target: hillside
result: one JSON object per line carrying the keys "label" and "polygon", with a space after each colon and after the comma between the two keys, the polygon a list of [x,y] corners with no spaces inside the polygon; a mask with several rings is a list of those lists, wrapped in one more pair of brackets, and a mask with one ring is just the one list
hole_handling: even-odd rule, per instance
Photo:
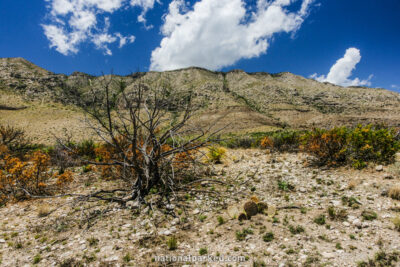
{"label": "hillside", "polygon": [[[214,72],[198,68],[190,68],[173,71],[161,72],[136,73],[126,76],[114,76],[131,87],[140,80],[153,85],[167,83],[172,87],[172,94],[192,90],[195,97],[194,101],[201,104],[196,117],[198,122],[206,124],[213,118],[224,118],[218,122],[222,125],[229,125],[225,131],[238,133],[266,131],[272,129],[286,127],[298,129],[316,127],[331,127],[337,125],[353,125],[359,123],[385,123],[391,126],[400,126],[400,94],[388,90],[359,87],[342,87],[326,83],[322,83],[286,72],[277,74],[259,73],[248,73],[238,70],[227,72]],[[39,131],[40,136],[50,131],[50,125],[58,130],[64,122],[66,128],[80,128],[71,125],[82,125],[82,115],[75,101],[92,86],[100,86],[101,78],[78,72],[68,75],[56,74],[39,67],[22,58],[1,58],[0,63],[0,106],[22,105],[27,108],[22,110],[5,110],[0,107],[0,121],[13,122],[23,126],[30,125],[29,132]],[[33,116],[39,118],[40,126]],[[38,140],[47,139],[47,136]],[[55,114],[49,116],[44,114]]]}

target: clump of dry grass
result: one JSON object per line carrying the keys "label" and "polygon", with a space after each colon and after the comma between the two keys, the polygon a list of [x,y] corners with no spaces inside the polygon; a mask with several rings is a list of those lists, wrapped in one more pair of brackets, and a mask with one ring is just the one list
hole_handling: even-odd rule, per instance
{"label": "clump of dry grass", "polygon": [[396,200],[400,200],[400,185],[396,185],[391,188],[390,189],[388,194],[391,198]]}
{"label": "clump of dry grass", "polygon": [[48,216],[49,215],[51,210],[49,205],[47,204],[40,204],[42,205],[38,206],[37,212],[37,216],[41,218],[44,217]]}
{"label": "clump of dry grass", "polygon": [[396,230],[399,231],[400,231],[400,217],[398,216],[396,216],[392,221],[394,225]]}
{"label": "clump of dry grass", "polygon": [[348,185],[348,189],[350,190],[354,190],[355,188],[358,184],[359,183],[355,180],[353,179],[349,181]]}

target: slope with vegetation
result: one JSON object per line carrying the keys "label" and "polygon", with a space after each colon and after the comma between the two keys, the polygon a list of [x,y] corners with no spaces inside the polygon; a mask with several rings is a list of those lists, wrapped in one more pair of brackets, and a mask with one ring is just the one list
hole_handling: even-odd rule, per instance
{"label": "slope with vegetation", "polygon": [[[161,72],[135,73],[125,76],[114,76],[129,88],[140,82],[144,82],[150,85],[165,83],[169,85],[171,94],[178,94],[192,90],[195,103],[202,103],[197,113],[197,120],[200,125],[206,125],[209,117],[220,118],[220,125],[230,124],[224,131],[236,133],[267,131],[273,129],[285,127],[300,129],[307,129],[311,127],[329,128],[335,126],[354,126],[359,123],[366,124],[384,123],[390,126],[399,126],[400,110],[400,94],[382,89],[375,89],[360,87],[352,87],[346,88],[326,83],[322,83],[288,73],[271,74],[265,73],[247,73],[237,70],[226,73],[210,71],[198,68],[189,68],[175,71]],[[71,108],[79,103],[81,96],[88,92],[90,87],[100,87],[102,77],[89,75],[76,72],[70,75],[55,74],[45,70],[21,58],[2,58],[0,62],[0,105],[6,105],[10,95],[22,96],[25,101],[24,106],[28,108],[46,105],[52,106],[54,102],[62,103]],[[14,111],[15,117],[20,117],[16,122],[23,124],[25,111]],[[0,109],[2,119],[10,114]],[[74,122],[80,123],[78,119],[70,114]]]}

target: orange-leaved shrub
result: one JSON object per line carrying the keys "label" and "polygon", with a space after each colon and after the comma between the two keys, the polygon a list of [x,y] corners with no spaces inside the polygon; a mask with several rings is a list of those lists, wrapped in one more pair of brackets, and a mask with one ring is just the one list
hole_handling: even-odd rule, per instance
{"label": "orange-leaved shrub", "polygon": [[263,148],[268,148],[272,149],[274,147],[274,143],[271,137],[267,136],[265,137],[261,140],[260,146]]}
{"label": "orange-leaved shrub", "polygon": [[38,151],[26,154],[23,158],[16,157],[11,155],[5,146],[0,146],[0,204],[12,200],[16,200],[33,195],[41,195],[50,193],[51,190],[47,188],[51,185],[51,178],[55,178],[57,185],[62,186],[72,181],[72,173],[68,172],[58,175],[53,175],[50,171],[50,158],[48,154]]}
{"label": "orange-leaved shrub", "polygon": [[315,156],[318,160],[320,164],[332,165],[336,165],[345,163],[347,159],[348,139],[348,134],[349,130],[345,127],[341,127],[337,128],[334,128],[330,130],[320,129],[315,129],[312,131],[307,132],[301,137],[302,143],[300,147],[302,150]]}

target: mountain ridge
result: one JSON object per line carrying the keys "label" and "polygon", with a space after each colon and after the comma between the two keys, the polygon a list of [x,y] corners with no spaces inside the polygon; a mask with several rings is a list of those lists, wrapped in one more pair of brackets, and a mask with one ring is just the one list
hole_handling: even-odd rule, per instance
{"label": "mountain ridge", "polygon": [[[220,115],[228,118],[223,122],[233,124],[229,132],[256,131],[264,130],[266,126],[282,128],[286,127],[300,129],[306,129],[314,127],[330,128],[335,126],[374,123],[384,123],[391,126],[400,127],[400,94],[383,88],[353,87],[344,87],[327,83],[323,83],[288,72],[282,72],[274,74],[263,72],[248,73],[237,69],[226,72],[212,71],[197,67],[191,67],[182,69],[163,72],[139,72],[124,76],[114,75],[111,76],[120,79],[127,85],[127,89],[132,89],[139,80],[153,86],[167,81],[173,93],[179,94],[191,90],[194,94],[194,100],[201,104],[201,108],[197,112],[197,118],[199,122],[206,123],[210,118]],[[89,90],[91,86],[101,86],[101,76],[96,76],[76,71],[70,75],[58,74],[46,70],[23,58],[0,58],[0,92],[4,95],[15,94],[21,96],[25,101],[57,102],[66,105],[76,105],[76,99]]]}

